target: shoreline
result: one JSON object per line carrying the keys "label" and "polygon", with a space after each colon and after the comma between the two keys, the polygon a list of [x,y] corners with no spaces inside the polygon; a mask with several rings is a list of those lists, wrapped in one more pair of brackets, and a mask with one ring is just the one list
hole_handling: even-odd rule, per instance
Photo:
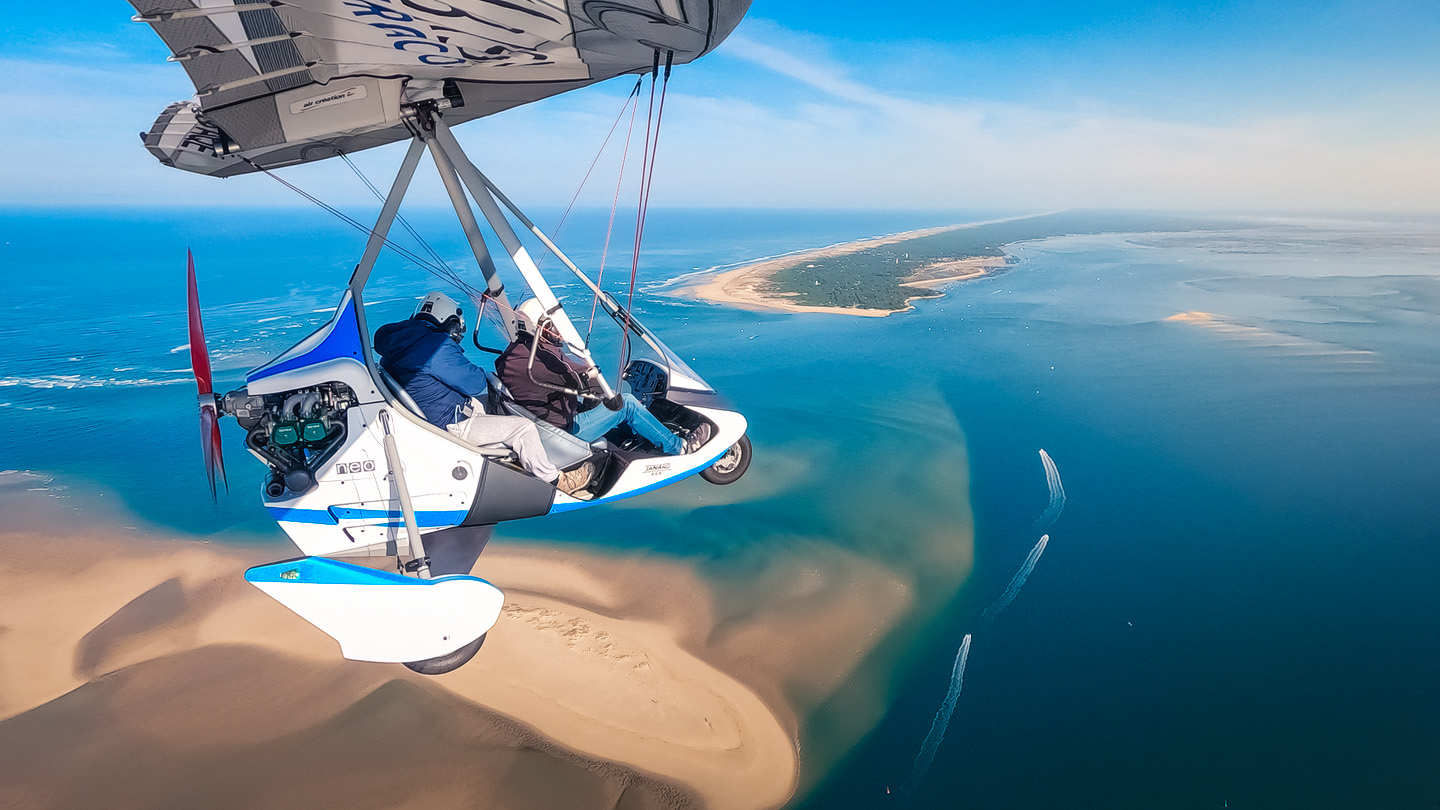
{"label": "shoreline", "polygon": [[881,317],[913,310],[912,301],[943,295],[934,289],[942,284],[979,278],[1007,266],[1008,256],[979,256],[940,261],[925,266],[898,280],[899,286],[925,289],[931,292],[907,297],[901,309],[881,309],[803,305],[786,300],[792,293],[766,291],[763,287],[775,273],[804,262],[847,255],[874,248],[939,234],[1008,220],[995,220],[914,230],[794,252],[761,260],[683,283],[677,291],[679,295],[753,311],[769,311],[842,314],[864,317]]}
{"label": "shoreline", "polygon": [[[198,807],[225,794],[204,798],[190,782],[197,766],[225,777],[244,773],[253,802],[229,800],[232,806],[272,807],[281,793],[323,791],[325,805],[374,806],[374,779],[406,783],[404,751],[425,751],[421,772],[444,772],[440,782],[409,796],[435,808],[504,802],[506,789],[540,807],[611,807],[623,792],[650,807],[776,808],[791,798],[798,784],[797,720],[779,700],[779,684],[742,680],[706,642],[717,631],[709,586],[682,562],[626,560],[580,550],[492,544],[475,571],[505,591],[503,615],[477,656],[454,673],[426,678],[397,665],[345,661],[332,640],[244,581],[243,569],[276,556],[275,551],[67,526],[59,532],[10,527],[0,533],[0,617],[0,751],[24,761],[0,780],[0,795],[23,806],[148,806],[187,796]],[[377,760],[352,781],[355,764],[310,753],[358,745]],[[296,738],[308,743],[289,754],[288,775],[246,767],[288,749]],[[103,774],[129,771],[144,795],[111,794]],[[538,772],[569,788],[547,800],[532,797]],[[434,722],[412,729],[383,707],[393,703]],[[7,509],[38,498],[3,492]],[[515,781],[516,756],[525,760],[530,780]]]}

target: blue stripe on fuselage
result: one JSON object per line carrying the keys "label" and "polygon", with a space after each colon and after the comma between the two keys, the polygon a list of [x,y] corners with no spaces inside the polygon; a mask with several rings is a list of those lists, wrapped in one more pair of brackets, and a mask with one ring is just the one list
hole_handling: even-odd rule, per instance
{"label": "blue stripe on fuselage", "polygon": [[431,580],[424,580],[388,571],[359,566],[321,557],[308,557],[254,567],[245,571],[245,580],[254,583],[300,583],[334,585],[400,585],[427,586],[453,579],[468,579],[485,582],[476,577],[465,575],[451,575]]}
{"label": "blue stripe on fuselage", "polygon": [[[283,522],[324,525],[338,525],[341,519],[348,520],[364,519],[377,520],[403,520],[403,514],[400,510],[333,508],[329,510],[266,507],[273,519]],[[417,524],[423,528],[453,526],[462,522],[468,513],[463,510],[420,510],[415,513]]]}

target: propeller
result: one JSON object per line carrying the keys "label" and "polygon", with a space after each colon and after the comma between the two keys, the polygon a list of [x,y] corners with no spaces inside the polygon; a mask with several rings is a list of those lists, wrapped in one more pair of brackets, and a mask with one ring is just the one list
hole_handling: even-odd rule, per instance
{"label": "propeller", "polygon": [[217,501],[217,472],[228,493],[228,481],[224,471],[218,406],[212,387],[212,374],[199,303],[193,256],[187,248],[188,292],[188,330],[190,359],[198,390],[201,447],[208,481],[213,501]]}

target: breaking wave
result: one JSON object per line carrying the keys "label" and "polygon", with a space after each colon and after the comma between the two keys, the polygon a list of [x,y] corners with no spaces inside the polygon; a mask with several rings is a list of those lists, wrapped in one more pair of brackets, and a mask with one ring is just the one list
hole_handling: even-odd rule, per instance
{"label": "breaking wave", "polygon": [[[30,377],[0,377],[0,388],[10,387],[38,389],[72,389],[114,387],[148,387],[170,385],[189,382],[187,378],[158,379],[149,377],[133,378],[108,378],[89,375],[42,375]],[[184,373],[189,374],[188,368]]]}
{"label": "breaking wave", "polygon": [[901,795],[910,795],[920,784],[926,774],[943,739],[960,694],[972,638],[971,634],[966,634],[957,652],[950,687],[915,760],[911,775],[901,787]]}

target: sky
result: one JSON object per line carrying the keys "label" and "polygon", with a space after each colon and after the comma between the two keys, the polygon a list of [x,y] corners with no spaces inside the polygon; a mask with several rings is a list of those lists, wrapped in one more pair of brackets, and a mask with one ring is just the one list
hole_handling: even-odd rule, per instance
{"label": "sky", "polygon": [[[712,54],[674,71],[651,205],[813,208],[1035,211],[1086,207],[1243,212],[1440,211],[1440,4],[1432,0],[1161,2],[859,2],[855,0],[756,0],[736,32]],[[304,203],[266,177],[217,180],[161,167],[141,146],[138,136],[166,105],[195,91],[149,26],[129,21],[134,10],[123,0],[69,0],[61,14],[45,3],[8,7],[0,33],[0,207],[147,206],[191,203],[290,206]],[[633,83],[622,78],[468,124],[457,132],[478,165],[525,205],[570,200]],[[328,163],[286,169],[286,178],[321,195],[347,195],[359,188],[345,167]],[[365,172],[381,181],[399,162],[403,147],[391,146],[357,157]],[[609,204],[605,183],[594,183],[581,196],[582,204]],[[438,182],[419,189],[438,196]]]}

